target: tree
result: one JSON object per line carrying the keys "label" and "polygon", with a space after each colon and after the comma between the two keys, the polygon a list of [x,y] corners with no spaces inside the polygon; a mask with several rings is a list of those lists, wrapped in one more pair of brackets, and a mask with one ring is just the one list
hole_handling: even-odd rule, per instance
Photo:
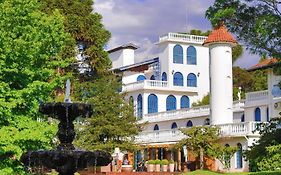
{"label": "tree", "polygon": [[276,119],[272,119],[269,123],[270,124],[266,123],[260,125],[258,130],[261,135],[260,139],[248,150],[245,153],[246,157],[249,161],[250,165],[250,170],[253,171],[272,171],[277,170],[279,169],[281,164],[280,161],[281,154],[280,150],[281,144],[281,128],[280,130],[281,123],[281,119],[279,118],[274,118]]}
{"label": "tree", "polygon": [[62,59],[61,52],[67,44],[72,42],[69,34],[65,33],[64,29],[63,18],[57,10],[51,14],[47,15],[38,10],[41,5],[35,0],[2,0],[0,3],[0,81],[0,136],[0,174],[24,174],[22,167],[18,160],[23,152],[30,150],[51,148],[52,144],[52,138],[55,136],[56,126],[45,121],[38,123],[36,119],[44,117],[38,113],[39,101],[44,101],[53,100],[55,89],[62,86],[65,78],[57,71],[67,67],[71,63],[72,59]]}
{"label": "tree", "polygon": [[120,94],[117,90],[121,88],[121,83],[117,81],[115,75],[107,75],[103,77],[98,79],[97,79],[93,85],[92,90],[88,92],[91,98],[87,101],[94,105],[94,112],[93,117],[88,119],[85,123],[87,123],[81,130],[78,134],[77,142],[76,142],[78,146],[91,150],[105,150],[111,152],[113,151],[115,147],[119,147],[122,150],[134,150],[134,144],[133,140],[134,136],[138,134],[138,128],[136,122],[136,118],[133,113],[133,108],[128,102],[124,100],[125,94]]}
{"label": "tree", "polygon": [[212,23],[215,27],[219,22],[223,21],[229,30],[237,35],[237,38],[245,43],[247,47],[254,53],[279,58],[281,58],[281,16],[280,8],[281,0],[249,0],[245,1],[241,0],[216,0],[214,4],[206,11],[206,16]]}
{"label": "tree", "polygon": [[[75,97],[75,100],[84,101],[93,104],[94,108],[94,113],[91,119],[87,123],[90,125],[86,125],[84,130],[78,133],[77,141],[77,145],[83,148],[92,150],[97,149],[102,149],[108,151],[113,151],[114,146],[120,146],[120,148],[133,148],[132,142],[127,139],[136,134],[137,128],[135,121],[136,120],[133,116],[132,107],[129,107],[124,100],[124,95],[119,94],[118,91],[121,87],[120,80],[112,74],[109,70],[111,67],[111,62],[106,51],[104,51],[104,46],[109,39],[110,33],[106,30],[101,22],[101,16],[97,13],[93,13],[93,0],[74,0],[70,1],[66,0],[40,0],[43,4],[42,11],[50,13],[55,9],[58,9],[64,16],[64,22],[66,31],[69,32],[79,48],[79,52],[75,53],[82,57],[82,61],[87,65],[87,71],[83,72],[78,70],[74,76],[72,92]],[[70,51],[66,50],[65,53],[67,56]]]}
{"label": "tree", "polygon": [[210,99],[210,95],[209,94],[205,95],[202,99],[202,100],[192,103],[192,107],[202,106],[206,105],[209,105],[210,101],[209,103]]}
{"label": "tree", "polygon": [[219,144],[220,140],[219,133],[219,129],[218,127],[208,126],[196,126],[194,127],[185,129],[181,129],[181,130],[186,136],[186,138],[180,141],[177,145],[177,147],[181,147],[184,145],[186,145],[188,149],[192,151],[192,153],[196,156],[200,163],[200,169],[203,169],[204,165],[203,162],[204,156],[207,156],[213,158],[217,158],[224,164],[226,156],[227,157],[231,157],[234,153],[236,149],[233,147],[225,148],[223,145]]}

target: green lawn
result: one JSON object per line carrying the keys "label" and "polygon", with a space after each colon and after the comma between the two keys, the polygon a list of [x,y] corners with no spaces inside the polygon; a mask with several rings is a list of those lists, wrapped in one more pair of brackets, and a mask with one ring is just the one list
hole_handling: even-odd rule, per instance
{"label": "green lawn", "polygon": [[203,170],[204,171],[200,170],[196,170],[198,171],[189,172],[181,175],[220,175],[224,174],[231,175],[281,175],[281,171],[275,172],[259,172],[243,173],[220,173],[214,172]]}

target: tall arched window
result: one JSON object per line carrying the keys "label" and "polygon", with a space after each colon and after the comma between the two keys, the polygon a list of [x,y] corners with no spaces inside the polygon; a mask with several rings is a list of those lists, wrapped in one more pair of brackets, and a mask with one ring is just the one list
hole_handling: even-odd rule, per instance
{"label": "tall arched window", "polygon": [[142,81],[146,79],[147,78],[143,75],[139,75],[137,78],[137,81]]}
{"label": "tall arched window", "polygon": [[210,119],[208,117],[206,120],[205,118],[204,125],[210,125]]}
{"label": "tall arched window", "polygon": [[150,94],[148,97],[148,113],[154,113],[158,112],[158,99],[156,95],[154,94]]}
{"label": "tall arched window", "polygon": [[190,120],[188,121],[186,126],[188,127],[192,127],[193,125],[192,121]]}
{"label": "tall arched window", "polygon": [[242,146],[239,142],[237,145],[237,147],[238,149],[236,153],[236,168],[242,168],[243,167],[242,152]]}
{"label": "tall arched window", "polygon": [[194,73],[190,73],[189,75],[188,73],[187,80],[187,86],[192,87],[197,87],[197,78],[195,74]]}
{"label": "tall arched window", "polygon": [[184,96],[181,97],[181,102],[180,100],[181,108],[181,109],[185,108],[189,108],[190,106],[190,102],[189,97],[188,97],[184,95]]}
{"label": "tall arched window", "polygon": [[159,131],[159,127],[158,124],[155,124],[154,129],[154,131]]}
{"label": "tall arched window", "polygon": [[261,121],[261,112],[259,107],[255,109],[255,121]]}
{"label": "tall arched window", "polygon": [[196,59],[197,55],[196,50],[194,46],[189,46],[187,49],[187,64],[196,65],[197,61]]}
{"label": "tall arched window", "polygon": [[241,122],[245,122],[245,116],[244,113],[241,117]]}
{"label": "tall arched window", "polygon": [[176,110],[176,99],[173,95],[169,95],[166,100],[166,110],[168,111],[172,110]]}
{"label": "tall arched window", "polygon": [[173,85],[176,86],[183,86],[183,76],[180,72],[176,72],[175,74],[174,72],[173,81]]}
{"label": "tall arched window", "polygon": [[171,126],[171,129],[176,129],[177,127],[177,123],[175,122],[173,122]]}
{"label": "tall arched window", "polygon": [[137,117],[140,118],[142,117],[143,109],[143,103],[142,96],[140,93],[137,98]]}
{"label": "tall arched window", "polygon": [[167,81],[167,75],[164,71],[162,74],[162,81]]}
{"label": "tall arched window", "polygon": [[150,80],[155,80],[155,76],[153,74],[150,78]]}
{"label": "tall arched window", "polygon": [[178,63],[183,64],[183,48],[179,45],[178,44],[174,46],[173,51],[173,63]]}
{"label": "tall arched window", "polygon": [[266,115],[266,119],[268,123],[270,121],[269,114],[269,108],[267,106]]}

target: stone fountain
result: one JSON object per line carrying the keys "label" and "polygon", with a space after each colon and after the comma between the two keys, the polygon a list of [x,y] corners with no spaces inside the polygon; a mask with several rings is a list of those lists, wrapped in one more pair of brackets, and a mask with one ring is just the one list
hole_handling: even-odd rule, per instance
{"label": "stone fountain", "polygon": [[66,85],[66,90],[64,102],[56,103],[45,103],[40,105],[39,111],[44,114],[48,115],[59,120],[60,122],[58,126],[59,128],[57,133],[60,143],[58,147],[54,150],[47,150],[29,151],[21,156],[21,160],[25,166],[32,167],[44,167],[48,169],[54,169],[61,175],[72,175],[76,172],[84,169],[91,166],[106,166],[112,161],[112,157],[109,153],[101,151],[93,151],[95,152],[79,150],[74,147],[72,143],[75,137],[75,133],[73,121],[74,121],[76,117],[87,117],[91,116],[92,112],[92,106],[88,104],[80,103],[72,103],[70,99],[70,82],[71,81],[67,80]]}

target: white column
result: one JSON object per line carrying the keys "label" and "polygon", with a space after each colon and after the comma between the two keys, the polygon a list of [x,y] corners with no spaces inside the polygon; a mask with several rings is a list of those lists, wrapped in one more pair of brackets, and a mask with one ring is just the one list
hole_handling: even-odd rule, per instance
{"label": "white column", "polygon": [[233,97],[232,92],[233,94],[232,71],[232,51],[230,43],[214,43],[210,45],[210,91],[211,99],[210,103],[211,107],[211,125],[233,123],[233,113],[232,109],[233,101]]}

